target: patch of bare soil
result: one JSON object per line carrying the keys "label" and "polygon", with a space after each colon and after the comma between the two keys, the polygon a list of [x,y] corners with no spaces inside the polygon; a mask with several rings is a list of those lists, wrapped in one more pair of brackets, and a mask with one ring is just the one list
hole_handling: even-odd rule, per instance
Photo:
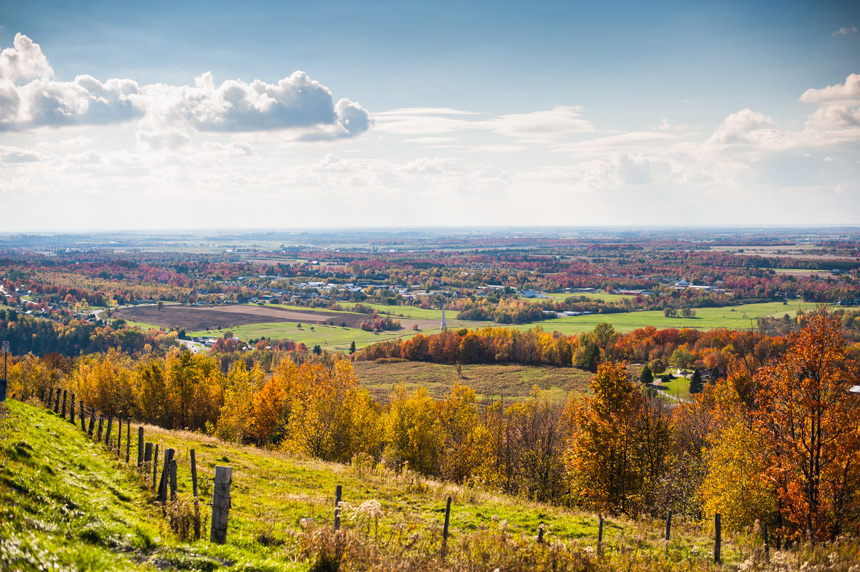
{"label": "patch of bare soil", "polygon": [[367,320],[367,316],[361,314],[320,311],[310,309],[299,311],[269,306],[239,305],[229,306],[206,306],[166,305],[160,310],[153,305],[118,309],[113,313],[114,317],[132,321],[137,321],[164,327],[179,327],[191,331],[269,322],[296,322],[338,325],[345,323],[347,327],[359,327],[361,322]]}

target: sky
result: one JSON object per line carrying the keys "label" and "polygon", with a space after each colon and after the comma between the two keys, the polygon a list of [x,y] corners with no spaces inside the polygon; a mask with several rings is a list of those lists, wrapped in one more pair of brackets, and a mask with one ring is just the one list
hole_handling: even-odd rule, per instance
{"label": "sky", "polygon": [[137,230],[455,226],[612,226],[860,225],[860,2],[730,1],[711,2],[433,1],[163,2],[0,0],[0,233]]}

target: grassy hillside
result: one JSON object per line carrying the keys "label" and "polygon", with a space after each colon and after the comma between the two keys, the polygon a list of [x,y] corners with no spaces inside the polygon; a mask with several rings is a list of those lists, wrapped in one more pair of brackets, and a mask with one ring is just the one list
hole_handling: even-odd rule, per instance
{"label": "grassy hillside", "polygon": [[[191,447],[197,452],[204,537],[215,464],[233,467],[232,499],[227,545],[217,546],[205,541],[180,542],[153,501],[146,479],[112,456],[102,445],[89,442],[81,431],[52,412],[13,401],[0,408],[0,570],[153,570],[157,569],[232,570],[548,570],[711,570],[712,543],[709,532],[692,524],[673,522],[673,540],[664,543],[662,522],[607,519],[603,557],[596,553],[597,518],[593,515],[500,495],[474,487],[460,487],[422,479],[410,472],[396,472],[362,463],[346,466],[293,458],[279,453],[228,444],[204,436],[145,427],[146,440],[177,449],[179,512],[188,511],[187,499],[191,488],[188,460]],[[724,569],[733,570],[743,561],[748,569],[766,570],[750,537],[723,539]],[[832,565],[849,561],[857,545],[829,546],[803,557]],[[343,485],[345,506],[342,534],[331,533],[333,496],[337,484]],[[441,533],[445,501],[450,496],[453,500],[447,558],[441,555]],[[774,553],[774,561],[787,565],[781,571],[800,568],[801,559]],[[546,525],[545,544],[538,544],[534,537],[541,522]],[[367,500],[380,502],[377,519],[368,508]]]}

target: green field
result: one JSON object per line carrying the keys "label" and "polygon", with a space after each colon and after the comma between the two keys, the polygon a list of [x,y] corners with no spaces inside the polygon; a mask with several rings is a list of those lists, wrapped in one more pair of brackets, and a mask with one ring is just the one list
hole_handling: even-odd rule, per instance
{"label": "green field", "polygon": [[[196,450],[203,538],[207,538],[213,475],[216,464],[233,467],[227,543],[221,547],[206,541],[179,540],[154,502],[148,479],[110,454],[103,445],[93,444],[75,425],[44,409],[13,401],[0,406],[0,559],[0,568],[14,570],[153,570],[176,569],[211,570],[336,570],[320,556],[332,525],[335,486],[342,485],[345,506],[341,537],[348,545],[346,562],[365,570],[356,561],[363,558],[376,561],[375,569],[534,570],[550,550],[579,552],[577,570],[719,570],[710,563],[711,539],[707,529],[677,519],[673,521],[671,542],[662,541],[663,522],[609,517],[604,528],[605,557],[598,557],[594,550],[598,520],[595,514],[534,502],[474,486],[464,487],[370,465],[342,465],[292,457],[281,453],[225,443],[208,436],[144,426],[145,440],[176,450],[179,504],[170,510],[191,518],[189,450]],[[749,538],[742,544],[725,534],[722,547],[727,570],[733,570],[749,556]],[[438,559],[445,503],[452,497],[448,562]],[[380,502],[381,512],[376,521],[362,518],[356,507],[371,500]],[[538,545],[534,538],[540,522],[546,526],[545,546]],[[539,569],[557,570],[547,563]],[[480,566],[475,566],[476,555],[482,558]]]}
{"label": "green field", "polygon": [[584,297],[590,300],[602,300],[607,302],[620,300],[633,297],[631,295],[623,294],[614,294],[602,292],[589,293],[571,292],[566,292],[564,293],[546,293],[547,298],[542,298],[524,299],[526,300],[537,301],[537,302],[549,300],[556,301],[563,301],[568,298],[573,297]]}
{"label": "green field", "polygon": [[618,332],[627,332],[652,325],[658,329],[675,328],[679,329],[686,328],[705,330],[720,328],[744,330],[755,326],[757,317],[781,317],[787,314],[794,316],[797,309],[807,311],[816,309],[816,304],[794,301],[787,304],[776,302],[712,308],[695,308],[696,316],[692,318],[666,318],[661,311],[648,311],[606,314],[594,314],[566,317],[542,321],[535,324],[527,324],[512,326],[517,329],[526,330],[539,325],[546,331],[558,331],[565,335],[569,335],[592,330],[598,323],[611,323]]}
{"label": "green field", "polygon": [[367,387],[375,397],[384,401],[397,384],[403,384],[411,390],[422,386],[435,398],[444,398],[455,383],[472,387],[481,400],[517,400],[527,397],[534,386],[546,392],[550,400],[563,401],[570,392],[589,393],[588,383],[592,374],[575,368],[562,368],[547,366],[531,366],[512,364],[475,364],[462,366],[462,377],[458,376],[455,365],[400,361],[385,363],[358,361],[353,365],[362,385]]}

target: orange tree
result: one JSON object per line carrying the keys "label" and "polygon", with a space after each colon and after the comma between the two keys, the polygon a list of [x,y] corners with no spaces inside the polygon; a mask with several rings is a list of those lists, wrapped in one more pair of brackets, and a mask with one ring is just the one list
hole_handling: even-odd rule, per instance
{"label": "orange tree", "polygon": [[860,484],[860,433],[858,429],[859,397],[848,390],[859,380],[857,363],[849,357],[838,319],[824,312],[812,315],[803,331],[792,335],[789,349],[778,363],[759,369],[755,374],[757,406],[753,414],[755,425],[765,439],[768,463],[766,475],[776,492],[779,523],[786,533],[798,535],[803,533],[832,538],[860,519],[860,494],[857,489]]}

